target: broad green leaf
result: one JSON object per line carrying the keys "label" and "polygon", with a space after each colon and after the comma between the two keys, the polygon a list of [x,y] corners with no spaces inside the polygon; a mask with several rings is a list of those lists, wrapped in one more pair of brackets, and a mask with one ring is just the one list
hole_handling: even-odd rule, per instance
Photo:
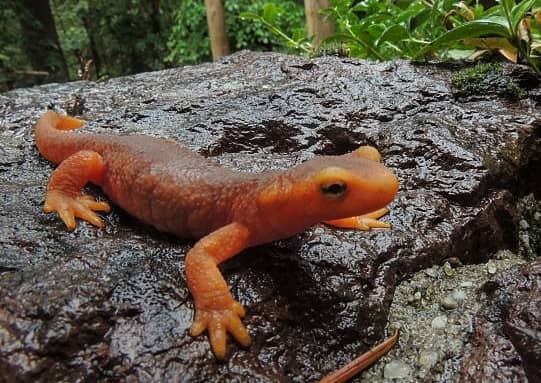
{"label": "broad green leaf", "polygon": [[264,4],[263,9],[263,15],[262,15],[265,20],[271,24],[274,24],[279,13],[280,13],[280,9],[275,3],[271,2],[268,2]]}
{"label": "broad green leaf", "polygon": [[331,0],[331,5],[334,10],[339,13],[344,14],[348,12],[351,6],[351,4],[352,0]]}
{"label": "broad green leaf", "polygon": [[511,12],[511,10],[515,5],[515,0],[499,0],[499,2],[503,8],[506,14]]}
{"label": "broad green leaf", "polygon": [[384,42],[389,42],[393,43],[399,41],[408,37],[408,33],[405,27],[399,24],[395,24],[384,31],[376,42],[375,45],[377,46]]}
{"label": "broad green leaf", "polygon": [[527,11],[530,10],[537,0],[523,0],[518,4],[513,7],[511,11],[511,22],[515,30]]}
{"label": "broad green leaf", "polygon": [[511,32],[511,33],[515,33],[514,25],[512,21],[511,11],[513,7],[515,4],[515,0],[500,0],[501,5],[503,10],[503,13],[508,22]]}
{"label": "broad green leaf", "polygon": [[423,8],[419,9],[415,7],[410,7],[399,14],[393,17],[395,23],[400,23],[405,22],[411,19],[420,13],[427,8]]}
{"label": "broad green leaf", "polygon": [[484,36],[488,37],[493,36],[508,38],[510,39],[511,37],[509,30],[504,26],[496,22],[485,20],[475,20],[459,26],[445,33],[433,41],[427,46],[419,51],[414,57],[416,58],[421,57],[436,47],[459,41],[464,39]]}
{"label": "broad green leaf", "polygon": [[[369,26],[366,30],[368,33],[371,39],[375,40],[374,41],[378,39],[385,30],[386,28],[384,24],[378,23],[379,24],[374,24]],[[378,44],[373,44],[376,45]]]}
{"label": "broad green leaf", "polygon": [[369,25],[374,23],[383,22],[388,22],[393,16],[389,14],[385,13],[377,13],[365,17],[360,20],[359,24],[365,25]]}
{"label": "broad green leaf", "polygon": [[494,23],[499,24],[504,27],[510,31],[510,27],[508,22],[506,18],[500,15],[491,15],[474,21],[481,21]]}
{"label": "broad green leaf", "polygon": [[432,11],[430,8],[426,8],[410,19],[409,26],[410,31],[414,31],[419,26],[424,24],[429,18]]}

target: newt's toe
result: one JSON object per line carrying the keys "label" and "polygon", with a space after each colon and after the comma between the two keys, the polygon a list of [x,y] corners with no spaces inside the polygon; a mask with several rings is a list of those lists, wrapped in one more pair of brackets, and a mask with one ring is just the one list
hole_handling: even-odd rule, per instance
{"label": "newt's toe", "polygon": [[388,208],[382,208],[364,215],[352,217],[325,221],[323,222],[332,226],[343,228],[363,230],[369,230],[372,228],[390,228],[391,224],[377,220],[389,212]]}
{"label": "newt's toe", "polygon": [[227,347],[227,333],[231,333],[232,335],[241,345],[246,347],[250,345],[251,341],[250,335],[240,319],[245,313],[244,308],[237,302],[233,302],[229,308],[221,309],[215,309],[209,310],[197,309],[194,321],[190,330],[190,335],[195,337],[208,330],[211,347],[213,352],[218,359],[225,358]]}
{"label": "newt's toe", "polygon": [[51,190],[47,192],[44,208],[45,213],[56,211],[66,226],[68,230],[74,230],[76,227],[76,217],[84,220],[99,228],[104,226],[103,220],[93,211],[101,211],[106,212],[110,211],[110,206],[105,202],[96,201],[92,196],[84,195],[75,197],[58,191]]}
{"label": "newt's toe", "polygon": [[358,222],[359,227],[358,228],[362,230],[368,230],[372,228],[389,228],[392,226],[386,222],[380,221],[377,219],[388,213],[389,210],[385,207],[374,212],[364,215],[356,217]]}

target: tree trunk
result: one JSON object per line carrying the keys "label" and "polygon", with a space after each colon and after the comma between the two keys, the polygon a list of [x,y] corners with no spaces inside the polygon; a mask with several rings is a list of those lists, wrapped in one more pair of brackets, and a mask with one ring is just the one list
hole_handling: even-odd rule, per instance
{"label": "tree trunk", "polygon": [[223,1],[221,0],[205,0],[208,28],[210,37],[213,60],[215,60],[225,55],[229,54],[229,48],[225,23],[225,19]]}
{"label": "tree trunk", "polygon": [[314,43],[318,47],[322,40],[330,36],[334,33],[334,24],[323,15],[320,13],[320,9],[329,8],[331,5],[329,0],[304,0],[308,34],[310,36],[314,36]]}
{"label": "tree trunk", "polygon": [[69,74],[67,64],[59,42],[58,36],[53,17],[48,0],[18,0],[13,2],[15,9],[21,28],[21,39],[24,50],[33,69],[37,71],[44,71],[50,73],[44,81],[63,82],[69,80]]}
{"label": "tree trunk", "polygon": [[152,24],[152,29],[153,33],[160,37],[161,37],[161,30],[160,9],[160,0],[150,0],[151,11],[150,16]]}
{"label": "tree trunk", "polygon": [[92,58],[92,64],[94,65],[96,73],[96,78],[100,78],[102,74],[102,61],[99,52],[98,46],[95,35],[98,32],[95,26],[95,21],[98,20],[95,1],[92,0],[87,3],[88,4],[87,11],[82,16],[82,21],[88,38],[89,44],[90,53]]}

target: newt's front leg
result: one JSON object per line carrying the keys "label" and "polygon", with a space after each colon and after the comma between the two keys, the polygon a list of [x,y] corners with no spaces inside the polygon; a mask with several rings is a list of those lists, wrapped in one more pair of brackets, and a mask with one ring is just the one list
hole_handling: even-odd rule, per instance
{"label": "newt's front leg", "polygon": [[196,310],[194,322],[190,330],[191,336],[197,336],[208,330],[212,350],[218,359],[224,359],[226,352],[226,333],[230,332],[241,345],[248,346],[251,342],[249,334],[240,319],[245,315],[245,311],[239,302],[234,300],[221,273],[217,266],[222,262],[242,251],[248,244],[249,230],[244,226],[237,223],[232,223],[211,233],[197,242],[195,246],[187,254],[185,264],[188,286],[195,302]]}
{"label": "newt's front leg", "polygon": [[76,225],[75,217],[83,219],[96,226],[103,227],[103,222],[99,216],[93,212],[98,211],[108,212],[110,209],[109,203],[96,201],[92,196],[81,194],[82,188],[89,182],[100,184],[105,171],[105,166],[102,157],[98,152],[84,150],[76,153],[64,160],[52,174],[48,184],[47,189],[44,206],[45,213],[56,211],[69,230],[75,229]]}

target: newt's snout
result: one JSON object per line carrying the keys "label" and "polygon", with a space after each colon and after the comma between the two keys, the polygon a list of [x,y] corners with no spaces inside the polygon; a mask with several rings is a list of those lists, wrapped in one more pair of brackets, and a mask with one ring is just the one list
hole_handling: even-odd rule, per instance
{"label": "newt's snout", "polygon": [[397,193],[399,188],[399,184],[397,176],[389,169],[383,166],[381,167],[383,168],[377,175],[377,180],[372,184],[374,187],[374,198],[380,198],[383,205],[386,205],[392,201],[395,197]]}
{"label": "newt's snout", "polygon": [[392,171],[379,163],[360,159],[356,159],[356,165],[348,164],[347,169],[348,195],[346,195],[339,209],[344,216],[351,216],[369,213],[375,210],[380,209],[388,205],[395,197],[398,190],[398,179]]}

